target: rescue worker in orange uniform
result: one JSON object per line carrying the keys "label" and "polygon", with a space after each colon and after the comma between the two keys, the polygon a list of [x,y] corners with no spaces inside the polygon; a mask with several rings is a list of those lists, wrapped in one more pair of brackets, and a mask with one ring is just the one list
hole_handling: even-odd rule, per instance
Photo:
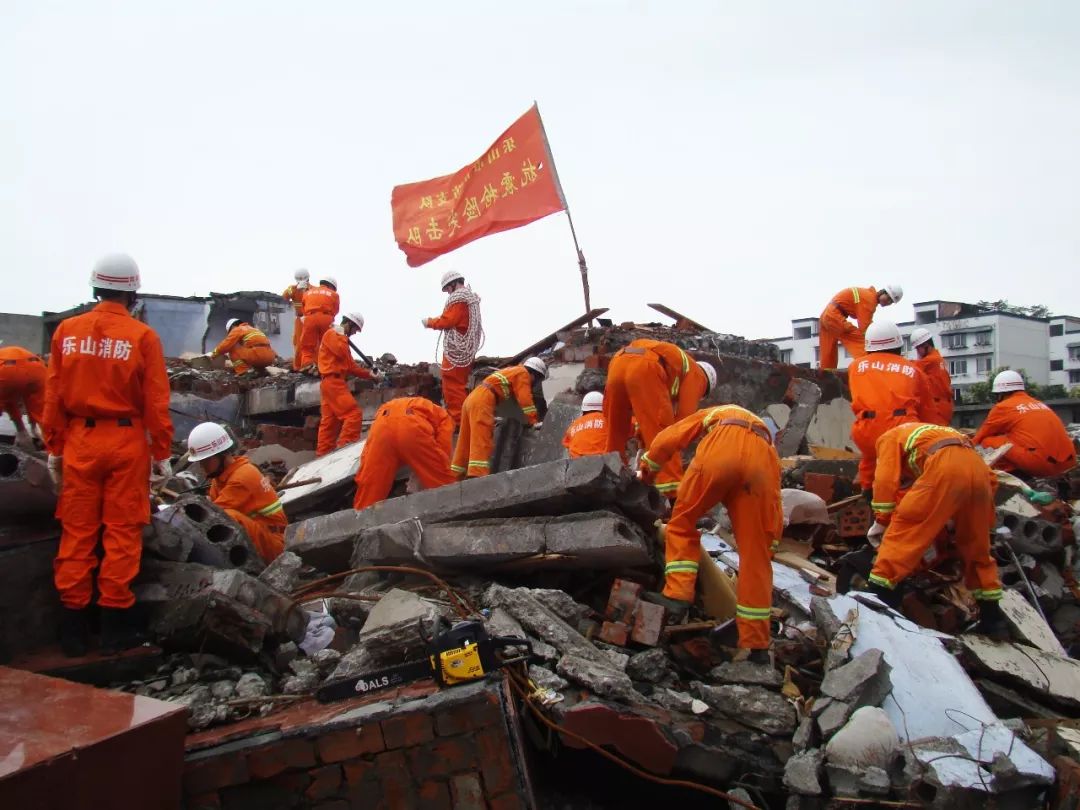
{"label": "rescue worker in orange uniform", "polygon": [[997,401],[973,438],[975,444],[995,448],[1010,442],[1013,446],[995,466],[1006,471],[1017,471],[1034,476],[1060,476],[1077,465],[1075,447],[1061,420],[1049,407],[1026,392],[1024,379],[1018,372],[1006,369],[997,375],[992,383],[992,391]]}
{"label": "rescue worker in orange uniform", "polygon": [[300,368],[306,370],[313,366],[317,361],[323,336],[331,327],[340,307],[339,297],[337,291],[337,281],[333,277],[325,276],[320,281],[319,285],[307,288],[303,298],[303,325],[300,348]]}
{"label": "rescue worker in orange uniform", "polygon": [[[873,287],[861,288],[856,287],[846,288],[833,297],[819,318],[819,369],[838,369],[838,341],[843,343],[853,359],[864,356],[865,333],[871,322],[878,306],[888,306],[901,300],[903,293],[901,285],[885,285],[880,291]],[[857,326],[851,324],[848,318],[855,318]]]}
{"label": "rescue worker in orange uniform", "polygon": [[465,283],[464,275],[456,271],[449,271],[442,276],[441,287],[448,296],[443,312],[438,318],[426,318],[422,320],[423,327],[442,331],[443,353],[441,364],[442,390],[443,401],[456,426],[460,426],[462,407],[467,394],[467,385],[476,355],[483,341],[483,332],[480,320],[479,298]]}
{"label": "rescue worker in orange uniform", "polygon": [[43,418],[46,374],[46,367],[40,357],[19,346],[0,347],[0,412],[6,413],[14,424],[16,431],[15,445],[28,449],[33,449],[33,440],[23,421],[22,415],[24,408],[32,426],[40,426]]}
{"label": "rescue worker in orange uniform", "polygon": [[[638,338],[620,351],[610,361],[604,395],[604,418],[608,433],[606,452],[617,451],[626,462],[626,445],[632,434],[632,419],[637,419],[645,447],[651,445],[660,431],[694,412],[702,399],[716,384],[716,370],[711,364],[696,361],[675,344]],[[682,473],[682,462],[679,454],[672,454],[656,478],[656,489],[670,498],[674,497]]]}
{"label": "rescue worker in orange uniform", "polygon": [[363,329],[364,317],[356,312],[343,315],[340,326],[326,331],[322,338],[318,356],[318,368],[321,379],[320,388],[321,408],[316,455],[323,456],[338,448],[359,440],[362,430],[363,413],[347,384],[347,378],[353,376],[362,379],[376,379],[379,374],[363,367],[354,360],[350,351],[349,338]]}
{"label": "rescue worker in orange uniform", "polygon": [[445,409],[422,397],[407,397],[391,400],[380,407],[370,429],[360,457],[360,466],[355,478],[357,488],[353,509],[361,510],[388,497],[397,471],[401,466],[409,466],[425,490],[453,483],[456,479],[450,468],[450,454],[454,423]]}
{"label": "rescue worker in orange uniform", "polygon": [[665,606],[670,617],[681,618],[693,603],[700,556],[700,534],[696,521],[722,502],[729,513],[739,554],[736,620],[740,648],[753,651],[749,657],[756,663],[768,663],[770,609],[772,602],[772,559],[783,530],[779,459],[773,444],[773,436],[766,423],[751,412],[731,404],[702,409],[658,433],[639,462],[641,478],[649,482],[670,458],[678,456],[696,440],[701,438],[678,491],[665,538],[665,582],[662,594],[647,593],[646,600]]}
{"label": "rescue worker in orange uniform", "polygon": [[301,342],[303,326],[304,295],[310,284],[310,275],[307,269],[298,269],[294,274],[294,284],[289,286],[282,294],[283,299],[293,306],[295,316],[292,341],[294,352],[292,360],[293,371],[299,371],[301,367]]}
{"label": "rescue worker in orange uniform", "polygon": [[522,365],[505,368],[488,376],[467,396],[463,406],[461,425],[450,468],[458,479],[489,475],[495,423],[495,410],[501,401],[513,399],[520,406],[529,425],[537,426],[537,412],[532,393],[533,385],[547,378],[546,364],[537,357],[529,357]]}
{"label": "rescue worker in orange uniform", "polygon": [[242,527],[264,561],[270,563],[284,551],[284,534],[288,521],[283,507],[274,488],[258,468],[245,457],[234,452],[234,441],[223,426],[205,421],[194,428],[188,436],[189,460],[200,464],[204,474],[210,482],[209,499]]}
{"label": "rescue worker in orange uniform", "polygon": [[208,354],[211,358],[226,354],[232,362],[234,372],[238,375],[253,374],[273,364],[276,358],[276,353],[272,347],[269,338],[261,331],[240,318],[232,318],[226,324],[226,337]]}
{"label": "rescue worker in orange uniform", "polygon": [[947,426],[951,423],[954,407],[954,401],[950,375],[946,368],[941,354],[935,347],[932,333],[922,327],[912,331],[911,344],[916,353],[915,364],[925,377],[927,398],[923,404],[922,411],[925,421],[935,424]]}
{"label": "rescue worker in orange uniform", "polygon": [[570,459],[588,455],[595,455],[607,452],[607,436],[603,414],[603,394],[599,392],[589,392],[583,398],[580,415],[567,429],[563,438],[563,445],[567,448]]}
{"label": "rescue worker in orange uniform", "polygon": [[[954,521],[956,552],[965,565],[964,581],[979,605],[979,632],[1001,638],[1009,637],[1000,606],[1002,591],[997,566],[990,552],[990,538],[995,520],[994,497],[997,479],[965,435],[949,427],[915,422],[894,427],[885,432],[878,441],[872,505],[877,520],[869,535],[882,537],[869,579],[869,590],[894,608],[899,602],[898,584],[919,567],[924,555],[950,520]],[[909,487],[900,498],[901,487]]]}
{"label": "rescue worker in orange uniform", "polygon": [[877,439],[890,428],[904,423],[923,421],[922,408],[927,399],[925,380],[914,364],[901,356],[903,341],[898,328],[890,322],[874,322],[866,332],[865,345],[866,355],[848,366],[848,379],[855,422],[851,429],[851,436],[861,453],[859,465],[859,477],[864,496],[869,497],[873,484]]}
{"label": "rescue worker in orange uniform", "polygon": [[98,303],[91,311],[63,320],[53,334],[47,378],[43,429],[49,454],[48,468],[59,493],[57,514],[63,526],[60,546],[54,565],[54,581],[64,607],[60,644],[68,657],[87,653],[87,614],[93,591],[99,538],[104,551],[97,577],[98,603],[101,609],[102,650],[110,653],[142,642],[131,613],[135,599],[129,585],[139,571],[142,546],[141,528],[150,521],[150,481],[163,482],[171,476],[170,450],[173,430],[169,414],[170,389],[161,342],[153,330],[130,315],[140,284],[138,267],[129,255],[107,256],[95,265],[90,279]]}

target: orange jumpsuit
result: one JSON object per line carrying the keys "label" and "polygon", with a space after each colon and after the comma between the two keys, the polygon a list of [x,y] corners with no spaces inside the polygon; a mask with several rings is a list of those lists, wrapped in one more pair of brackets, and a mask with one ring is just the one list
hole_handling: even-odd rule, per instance
{"label": "orange jumpsuit", "polygon": [[211,356],[227,355],[233,364],[235,374],[243,374],[255,369],[262,369],[273,364],[277,354],[272,347],[268,337],[261,331],[247,323],[240,323],[234,327],[212,351]]}
{"label": "orange jumpsuit", "polygon": [[536,424],[537,412],[532,395],[532,379],[528,369],[520,365],[503,369],[488,376],[467,396],[463,405],[461,426],[450,469],[460,478],[485,476],[490,473],[490,461],[493,445],[495,411],[499,402],[512,398],[519,404],[529,424]]}
{"label": "orange jumpsuit", "polygon": [[769,622],[772,599],[772,559],[783,529],[779,460],[766,425],[755,415],[736,405],[724,405],[698,411],[664,430],[653,440],[641,461],[641,466],[656,473],[669,458],[677,456],[703,434],[681,484],[666,531],[664,596],[679,600],[693,602],[700,555],[700,535],[696,521],[722,501],[729,513],[739,553],[736,620],[740,648],[767,649],[770,643]]}
{"label": "orange jumpsuit", "polygon": [[877,440],[884,432],[900,424],[922,421],[922,405],[926,400],[926,384],[922,374],[911,361],[891,353],[875,352],[852,363],[848,369],[848,378],[855,421],[851,429],[852,439],[860,450],[859,475],[861,486],[864,490],[873,487]]}
{"label": "orange jumpsuit", "polygon": [[[838,341],[844,344],[853,359],[865,355],[865,332],[871,322],[878,304],[878,291],[873,287],[862,288],[852,287],[841,291],[833,297],[819,318],[819,344],[820,348],[819,365],[820,369],[836,369],[838,365]],[[856,318],[857,326],[851,324],[848,318]]]}
{"label": "orange jumpsuit", "polygon": [[320,387],[321,409],[316,452],[317,456],[325,455],[335,449],[359,440],[362,430],[363,413],[346,382],[348,375],[370,380],[373,376],[369,370],[359,365],[352,357],[347,337],[336,329],[330,328],[322,337],[318,355],[318,368],[321,379]]}
{"label": "orange jumpsuit", "polygon": [[602,412],[591,411],[582,414],[567,429],[563,438],[563,445],[568,449],[570,458],[576,458],[587,455],[604,454],[607,450],[607,433]]}
{"label": "orange jumpsuit", "polygon": [[89,312],[62,321],[52,336],[43,425],[49,454],[63,457],[63,480],[57,511],[63,527],[59,550],[54,566],[54,580],[64,606],[79,610],[90,604],[97,558],[95,551],[100,537],[105,552],[97,579],[101,607],[128,608],[135,602],[129,586],[139,569],[142,546],[141,527],[150,520],[149,477],[151,461],[169,459],[173,428],[168,414],[170,391],[160,339],[152,329],[133,318],[121,303],[100,302]]}
{"label": "orange jumpsuit", "polygon": [[[456,367],[448,361],[445,351],[441,363],[442,389],[443,400],[447,411],[453,419],[455,425],[460,425],[462,408],[467,392],[467,383],[472,370],[472,364],[462,367]],[[469,327],[469,305],[462,301],[446,306],[440,317],[428,319],[427,326],[432,329],[445,330],[455,329],[461,334],[465,334]]]}
{"label": "orange jumpsuit", "polygon": [[[892,589],[919,567],[924,555],[949,520],[954,520],[956,553],[965,564],[965,584],[978,600],[1000,600],[1002,592],[996,564],[990,553],[990,535],[995,521],[994,494],[997,485],[996,478],[965,436],[952,428],[926,423],[908,423],[890,429],[881,436],[877,444],[878,462],[874,480],[872,508],[879,523],[887,524],[869,580],[877,585]],[[900,498],[901,485],[905,486],[914,481]]]}
{"label": "orange jumpsuit", "polygon": [[15,424],[21,424],[23,405],[26,410],[32,423],[41,425],[43,417],[46,373],[46,367],[40,357],[21,347],[15,346],[0,347],[0,412],[6,412]]}
{"label": "orange jumpsuit", "polygon": [[258,468],[244,456],[235,456],[219,475],[213,478],[209,492],[210,500],[223,510],[234,520],[241,525],[265,562],[271,562],[284,551],[284,534],[288,522],[282,505],[274,488]]}
{"label": "orange jumpsuit", "polygon": [[932,349],[925,356],[914,360],[914,364],[924,375],[926,386],[927,399],[923,402],[922,412],[926,422],[946,426],[950,424],[954,408],[954,401],[950,375],[946,369],[940,352],[936,349]]}
{"label": "orange jumpsuit", "polygon": [[1061,420],[1048,406],[1023,391],[1017,391],[995,404],[973,438],[973,443],[989,447],[999,447],[1007,442],[1015,445],[996,466],[1005,471],[1016,470],[1038,476],[1060,476],[1076,465],[1075,448]]}
{"label": "orange jumpsuit", "polygon": [[357,488],[353,509],[360,510],[386,498],[391,490],[396,472],[400,466],[409,466],[426,490],[455,482],[455,477],[450,469],[450,454],[454,423],[445,409],[421,397],[396,398],[380,407],[372,424],[360,458],[360,466],[355,478]]}
{"label": "orange jumpsuit", "polygon": [[292,362],[293,370],[298,370],[302,367],[300,363],[301,357],[301,352],[300,348],[303,328],[304,294],[307,288],[301,288],[295,284],[289,286],[284,292],[282,297],[293,306],[295,316],[292,342],[294,351]]}
{"label": "orange jumpsuit", "polygon": [[[618,451],[626,461],[626,444],[632,434],[632,417],[637,419],[645,445],[650,445],[660,431],[695,411],[709,386],[704,372],[692,358],[675,344],[639,338],[613,356],[609,366],[603,405],[604,417],[608,432],[606,451]],[[656,489],[672,498],[678,487],[682,469],[682,460],[678,454],[672,454],[656,478]]]}
{"label": "orange jumpsuit", "polygon": [[323,336],[332,326],[340,306],[338,293],[329,287],[319,285],[308,288],[303,297],[303,326],[300,347],[300,367],[304,367],[316,362]]}

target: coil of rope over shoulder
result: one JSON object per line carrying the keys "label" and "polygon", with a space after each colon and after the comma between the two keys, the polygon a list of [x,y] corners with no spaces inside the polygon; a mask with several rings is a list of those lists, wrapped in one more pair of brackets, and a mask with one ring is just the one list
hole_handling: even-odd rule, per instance
{"label": "coil of rope over shoulder", "polygon": [[463,335],[455,329],[440,331],[437,341],[436,355],[438,355],[439,342],[442,342],[444,356],[453,367],[460,368],[470,366],[484,343],[485,337],[482,326],[480,310],[480,297],[467,286],[452,292],[447,298],[446,307],[459,303],[466,303],[469,313],[469,327]]}

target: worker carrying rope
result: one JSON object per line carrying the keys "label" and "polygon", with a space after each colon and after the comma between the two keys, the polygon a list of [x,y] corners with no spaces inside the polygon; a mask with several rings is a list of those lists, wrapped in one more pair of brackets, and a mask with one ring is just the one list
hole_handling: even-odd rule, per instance
{"label": "worker carrying rope", "polygon": [[443,402],[455,425],[460,428],[462,408],[467,392],[467,384],[475,358],[484,341],[480,312],[480,299],[465,282],[464,276],[458,271],[449,271],[442,276],[441,287],[448,295],[443,313],[438,318],[426,318],[422,320],[423,327],[440,330],[443,349],[441,368]]}

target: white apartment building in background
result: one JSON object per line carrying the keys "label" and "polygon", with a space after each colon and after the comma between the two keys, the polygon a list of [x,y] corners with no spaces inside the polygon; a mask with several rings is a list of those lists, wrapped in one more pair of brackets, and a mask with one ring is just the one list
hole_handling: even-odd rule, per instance
{"label": "white apartment building in background", "polygon": [[[913,304],[915,320],[897,323],[904,338],[904,355],[911,358],[910,335],[915,328],[923,327],[930,331],[952,377],[954,392],[958,398],[964,389],[975,383],[987,381],[993,370],[1002,366],[1024,370],[1032,382],[1043,385],[1061,385],[1068,389],[1080,386],[1080,317],[1054,316],[1043,318],[986,310],[971,304],[936,300]],[[783,362],[808,368],[819,368],[818,317],[793,319],[791,335],[767,340],[778,347]],[[839,366],[845,369],[850,362],[851,357],[841,344]],[[878,308],[875,318],[890,320],[891,308]]]}

